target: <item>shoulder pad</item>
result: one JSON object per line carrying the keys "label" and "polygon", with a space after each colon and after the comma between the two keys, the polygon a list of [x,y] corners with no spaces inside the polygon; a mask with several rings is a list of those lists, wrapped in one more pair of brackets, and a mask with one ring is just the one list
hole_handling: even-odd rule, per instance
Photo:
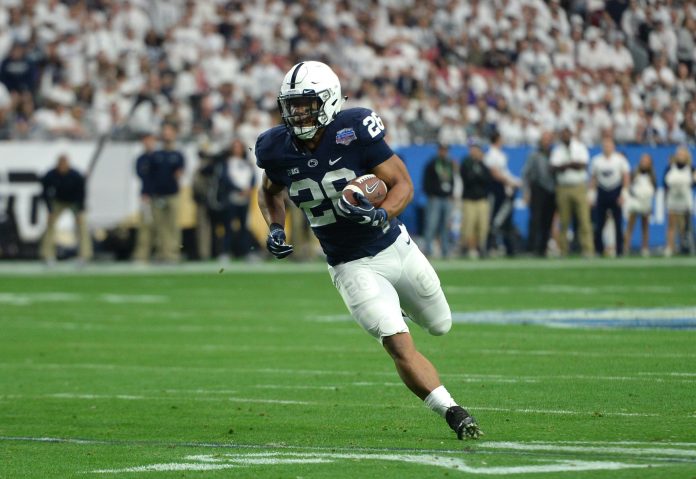
{"label": "shoulder pad", "polygon": [[282,158],[280,151],[280,147],[285,144],[285,137],[288,133],[285,126],[281,125],[272,128],[260,134],[256,142],[255,149],[256,163],[260,168],[265,169],[272,168],[276,161]]}
{"label": "shoulder pad", "polygon": [[360,144],[371,144],[383,139],[386,131],[385,127],[380,117],[372,110],[365,108],[353,108],[342,111],[337,120],[342,120],[337,131],[337,143],[344,141],[355,140]]}

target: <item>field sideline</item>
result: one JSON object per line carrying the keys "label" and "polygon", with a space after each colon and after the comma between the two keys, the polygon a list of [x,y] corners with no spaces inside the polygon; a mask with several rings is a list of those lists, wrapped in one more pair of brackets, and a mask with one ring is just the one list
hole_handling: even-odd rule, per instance
{"label": "field sideline", "polygon": [[486,435],[479,441],[458,442],[442,420],[426,409],[400,382],[387,355],[349,317],[322,263],[205,263],[135,269],[127,264],[95,264],[78,271],[69,262],[49,271],[35,263],[0,263],[0,478],[94,477],[107,478],[251,477],[356,478],[448,477],[595,478],[696,478],[696,258],[637,258],[616,260],[507,260],[434,262],[453,311],[454,327],[446,337],[430,337],[411,324],[418,347],[436,364],[449,391],[477,417]]}

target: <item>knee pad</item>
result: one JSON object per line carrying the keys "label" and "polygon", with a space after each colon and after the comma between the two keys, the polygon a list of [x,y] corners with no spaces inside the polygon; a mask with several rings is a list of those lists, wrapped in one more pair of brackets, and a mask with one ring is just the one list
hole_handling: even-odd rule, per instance
{"label": "knee pad", "polygon": [[451,316],[428,326],[428,332],[432,335],[436,336],[440,336],[445,334],[450,331],[452,324]]}

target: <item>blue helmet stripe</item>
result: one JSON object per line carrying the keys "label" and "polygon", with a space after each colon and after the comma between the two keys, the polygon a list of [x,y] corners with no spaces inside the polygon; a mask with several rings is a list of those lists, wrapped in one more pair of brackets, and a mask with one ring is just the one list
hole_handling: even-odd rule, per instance
{"label": "blue helmet stripe", "polygon": [[298,64],[293,72],[291,79],[290,86],[290,88],[294,89],[295,88],[296,80],[299,70],[305,62],[302,62]]}

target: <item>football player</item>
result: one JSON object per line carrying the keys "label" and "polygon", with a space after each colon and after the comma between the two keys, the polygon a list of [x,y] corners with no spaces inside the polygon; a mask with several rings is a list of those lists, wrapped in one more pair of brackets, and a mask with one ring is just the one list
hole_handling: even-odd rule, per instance
{"label": "football player", "polygon": [[[453,399],[441,382],[434,366],[416,349],[402,312],[432,335],[443,335],[451,329],[451,313],[436,273],[397,218],[413,197],[413,185],[404,164],[384,140],[385,126],[377,113],[362,107],[340,111],[344,101],[338,76],[327,65],[312,60],[293,65],[284,78],[278,98],[278,105],[284,124],[270,129],[258,137],[255,150],[258,166],[265,171],[259,193],[259,206],[270,229],[266,247],[277,258],[284,258],[293,252],[293,246],[287,243],[284,228],[286,214],[284,199],[286,194],[305,214],[326,255],[331,278],[353,317],[368,333],[381,342],[393,360],[399,375],[407,387],[431,409],[443,417],[460,438],[476,438],[481,434],[475,419]],[[341,192],[349,181],[369,172],[384,180],[389,190],[381,207],[375,208],[363,195],[355,194],[356,206],[343,199]]]}

